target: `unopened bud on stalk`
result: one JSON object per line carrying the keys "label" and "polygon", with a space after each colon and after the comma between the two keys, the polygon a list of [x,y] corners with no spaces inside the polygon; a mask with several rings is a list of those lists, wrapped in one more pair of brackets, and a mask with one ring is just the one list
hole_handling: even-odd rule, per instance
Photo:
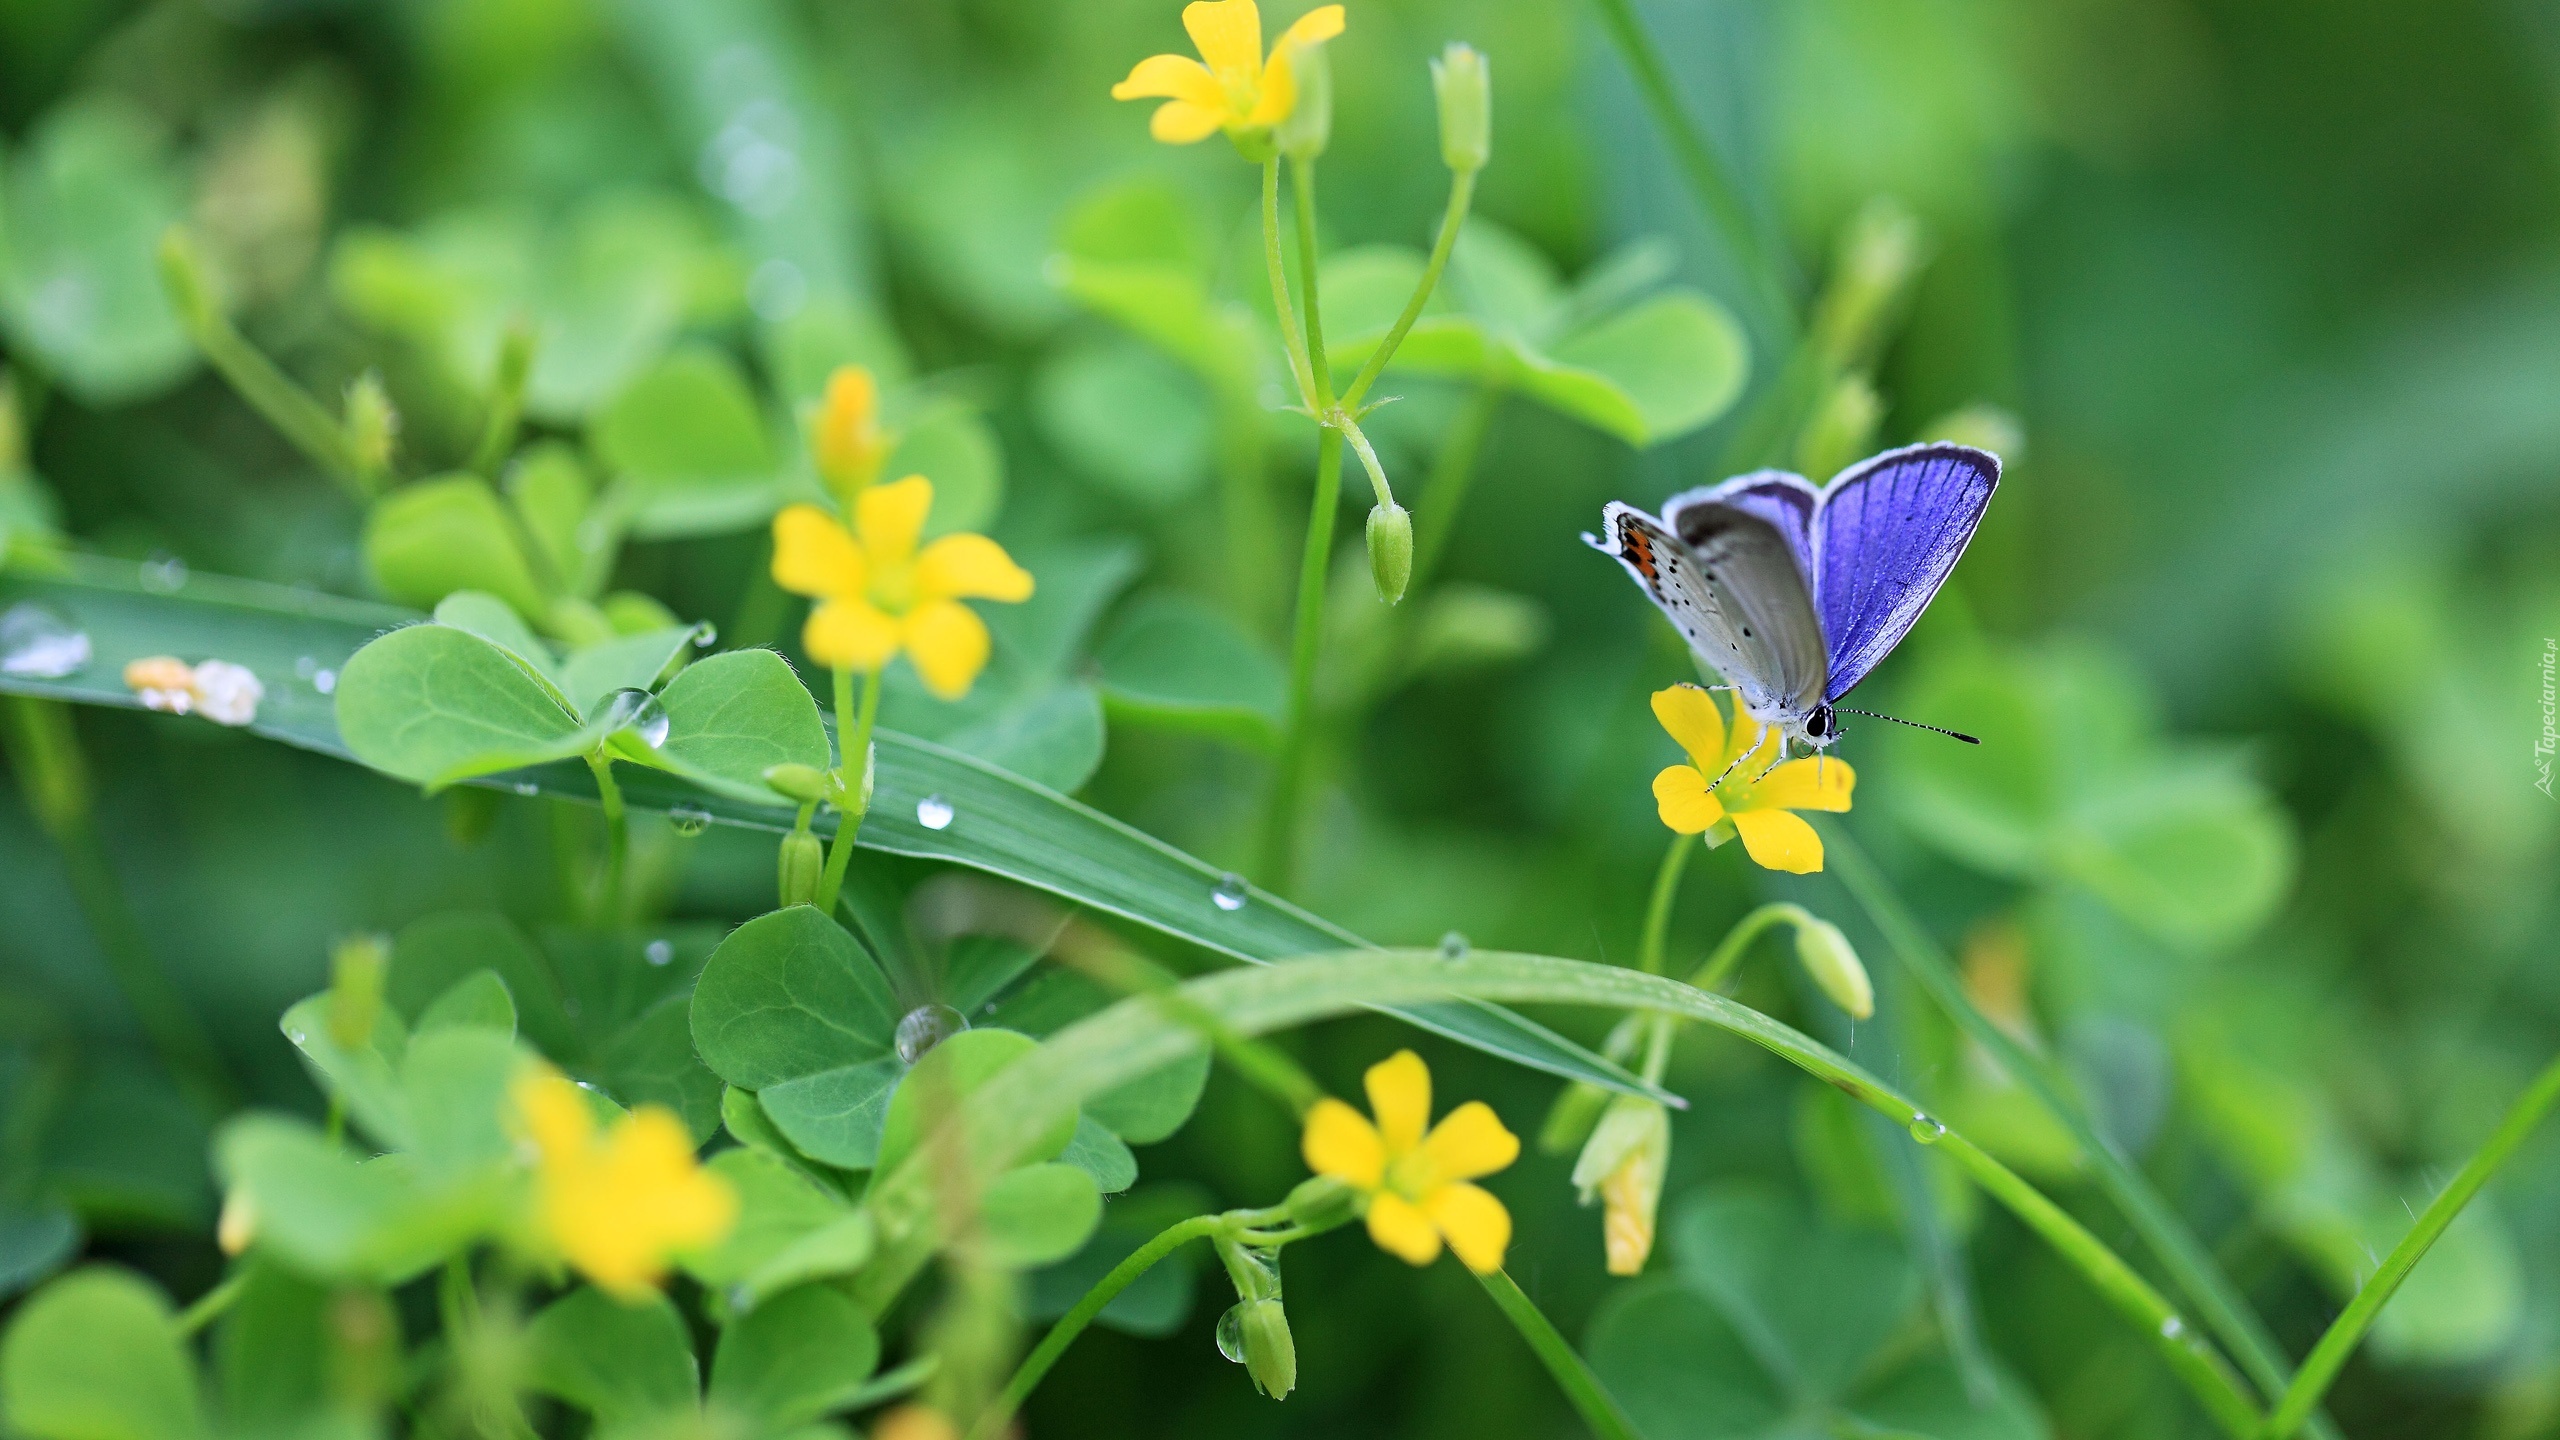
{"label": "unopened bud on stalk", "polygon": [[236,1257],[245,1252],[255,1239],[256,1219],[254,1205],[245,1189],[234,1189],[226,1195],[219,1215],[217,1227],[217,1243],[223,1255]]}
{"label": "unopened bud on stalk", "polygon": [[1809,976],[1826,995],[1854,1018],[1867,1019],[1874,1013],[1873,983],[1844,933],[1834,924],[1813,918],[1796,926],[1797,953]]}
{"label": "unopened bud on stalk", "polygon": [[1441,144],[1444,163],[1452,172],[1469,175],[1481,170],[1489,160],[1491,116],[1489,66],[1482,53],[1462,43],[1452,43],[1430,64],[1438,104]]}
{"label": "unopened bud on stalk", "polygon": [[369,1045],[383,1008],[390,956],[388,943],[381,935],[361,934],[340,941],[332,952],[332,979],[325,1019],[331,1039],[343,1049],[353,1050]]}
{"label": "unopened bud on stalk", "polygon": [[783,763],[767,767],[761,774],[769,788],[799,804],[818,803],[832,798],[832,785],[826,772],[809,765],[797,763]]}
{"label": "unopened bud on stalk", "polygon": [[1285,1202],[1293,1223],[1307,1229],[1327,1229],[1346,1223],[1360,1213],[1362,1198],[1360,1193],[1337,1177],[1317,1176],[1302,1182],[1290,1192]]}
{"label": "unopened bud on stalk", "polygon": [[1667,1165],[1670,1135],[1666,1110],[1660,1103],[1637,1096],[1617,1096],[1611,1102],[1578,1159],[1572,1177],[1586,1205],[1596,1196],[1604,1201],[1604,1257],[1608,1272],[1617,1275],[1640,1274],[1654,1242],[1658,1204]]}
{"label": "unopened bud on stalk", "polygon": [[368,369],[350,384],[345,397],[343,426],[350,450],[358,469],[368,475],[381,475],[389,470],[395,450],[400,419],[379,376]]}
{"label": "unopened bud on stalk", "polygon": [[796,829],[784,837],[780,845],[778,863],[778,897],[780,906],[814,903],[820,891],[825,859],[823,846],[814,833],[805,829]]}
{"label": "unopened bud on stalk", "polygon": [[1411,576],[1414,545],[1412,520],[1409,513],[1391,500],[1374,506],[1367,519],[1367,543],[1373,576],[1379,597],[1387,604],[1397,604],[1403,597]]}
{"label": "unopened bud on stalk", "polygon": [[1329,142],[1333,107],[1329,65],[1323,45],[1295,47],[1288,60],[1297,89],[1297,99],[1289,114],[1275,127],[1274,140],[1281,153],[1295,160],[1312,160],[1323,153]]}
{"label": "unopened bud on stalk", "polygon": [[1257,1388],[1269,1398],[1282,1399],[1295,1388],[1297,1370],[1294,1343],[1281,1299],[1272,1298],[1241,1301],[1236,1308],[1246,1368]]}

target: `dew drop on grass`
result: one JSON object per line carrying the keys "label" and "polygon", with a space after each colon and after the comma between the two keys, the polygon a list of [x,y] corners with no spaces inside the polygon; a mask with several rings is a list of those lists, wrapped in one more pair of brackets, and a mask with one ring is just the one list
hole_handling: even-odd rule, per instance
{"label": "dew drop on grass", "polygon": [[687,837],[699,836],[707,830],[713,818],[708,810],[692,806],[679,805],[671,808],[667,813],[667,818],[677,834]]}
{"label": "dew drop on grass", "polygon": [[529,781],[512,782],[509,788],[517,796],[530,798],[536,796],[540,793],[540,788],[537,783]]}
{"label": "dew drop on grass", "polygon": [[31,600],[11,607],[0,618],[0,672],[12,677],[34,679],[60,679],[87,667],[94,653],[90,637],[60,612]]}
{"label": "dew drop on grass", "polygon": [[1212,902],[1219,910],[1232,913],[1243,909],[1249,901],[1249,888],[1246,881],[1239,875],[1230,872],[1220,876],[1213,886],[1211,892]]}
{"label": "dew drop on grass", "polygon": [[948,1005],[934,1003],[916,1007],[900,1019],[895,1031],[895,1050],[902,1064],[912,1066],[943,1041],[967,1029],[967,1020],[959,1011]]}
{"label": "dew drop on grass", "polygon": [[704,621],[697,624],[692,634],[692,642],[696,648],[708,648],[716,644],[718,636],[717,627],[712,622]]}
{"label": "dew drop on grass", "polygon": [[956,816],[955,808],[947,799],[939,794],[931,794],[919,800],[916,807],[917,822],[926,829],[940,831],[949,828]]}
{"label": "dew drop on grass", "polygon": [[183,588],[189,577],[189,567],[184,559],[175,555],[162,552],[143,562],[139,571],[139,581],[144,589],[161,594],[171,594]]}
{"label": "dew drop on grass", "polygon": [[1465,959],[1469,954],[1471,947],[1467,936],[1456,930],[1451,930],[1443,934],[1439,943],[1439,954],[1442,959],[1452,961]]}
{"label": "dew drop on grass", "polygon": [[637,687],[628,687],[612,692],[606,699],[601,714],[614,732],[628,731],[636,734],[641,741],[653,750],[661,747],[667,739],[670,722],[662,703],[653,693]]}
{"label": "dew drop on grass", "polygon": [[1242,1330],[1243,1324],[1242,1312],[1247,1302],[1240,1301],[1222,1313],[1216,1327],[1216,1343],[1221,1355],[1232,1363],[1244,1363],[1247,1358]]}
{"label": "dew drop on grass", "polygon": [[1933,1145],[1947,1133],[1947,1126],[1923,1112],[1914,1111],[1908,1124],[1908,1129],[1914,1140],[1923,1145]]}
{"label": "dew drop on grass", "polygon": [[663,967],[671,963],[675,957],[674,948],[670,940],[663,938],[650,940],[644,947],[643,952],[645,962],[654,967]]}
{"label": "dew drop on grass", "polygon": [[2177,1340],[2183,1336],[2185,1329],[2182,1319],[2174,1314],[2163,1319],[2160,1325],[2160,1333],[2164,1339]]}
{"label": "dew drop on grass", "polygon": [[338,680],[337,672],[325,668],[317,671],[311,678],[312,687],[318,693],[325,696],[333,694]]}

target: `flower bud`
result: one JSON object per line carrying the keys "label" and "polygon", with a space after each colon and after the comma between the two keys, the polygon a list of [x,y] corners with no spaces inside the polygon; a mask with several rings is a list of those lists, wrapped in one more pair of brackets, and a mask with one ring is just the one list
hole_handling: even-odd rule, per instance
{"label": "flower bud", "polygon": [[390,960],[389,945],[381,935],[359,934],[340,941],[331,952],[332,981],[327,1000],[326,1025],[332,1040],[343,1049],[353,1050],[369,1045],[383,1009]]}
{"label": "flower bud", "polygon": [[1796,925],[1797,953],[1809,976],[1831,1000],[1854,1018],[1867,1019],[1874,1013],[1873,984],[1846,936],[1836,925],[1815,918]]}
{"label": "flower bud", "polygon": [[1367,520],[1367,543],[1373,577],[1380,600],[1394,605],[1402,599],[1411,575],[1414,549],[1413,530],[1410,514],[1400,506],[1389,501],[1373,506]]}
{"label": "flower bud", "polygon": [[849,496],[875,480],[889,449],[878,422],[878,386],[870,370],[859,365],[843,365],[829,375],[823,398],[811,422],[811,449],[821,477],[841,495]]}
{"label": "flower bud", "polygon": [[1618,1275],[1640,1274],[1652,1247],[1659,1199],[1667,1164],[1670,1135],[1665,1107],[1647,1098],[1621,1095],[1612,1100],[1577,1161],[1572,1177],[1587,1205],[1596,1195],[1604,1201],[1604,1250],[1607,1272]]}
{"label": "flower bud", "polygon": [[1271,1399],[1284,1399],[1295,1387],[1297,1371],[1294,1343],[1281,1299],[1274,1298],[1240,1301],[1235,1311],[1239,1322],[1247,1371],[1260,1391]]}
{"label": "flower bud", "polygon": [[217,1227],[217,1241],[219,1249],[226,1256],[237,1257],[246,1251],[255,1238],[256,1224],[255,1206],[245,1189],[234,1189],[226,1195],[219,1216]]}
{"label": "flower bud", "polygon": [[1309,1229],[1326,1229],[1345,1224],[1361,1212],[1363,1197],[1360,1192],[1335,1176],[1316,1176],[1302,1182],[1290,1192],[1285,1202],[1292,1220],[1296,1225]]}
{"label": "flower bud", "polygon": [[1445,166],[1455,173],[1470,174],[1481,170],[1489,160],[1491,120],[1489,66],[1482,53],[1462,43],[1451,43],[1430,65],[1438,103],[1441,146]]}
{"label": "flower bud", "polygon": [[814,903],[820,891],[825,856],[822,844],[811,831],[796,829],[784,837],[780,845],[778,864],[778,893],[780,906]]}
{"label": "flower bud", "polygon": [[1290,113],[1276,126],[1273,137],[1281,153],[1295,160],[1311,160],[1322,154],[1329,142],[1333,106],[1329,66],[1324,45],[1295,47],[1287,61],[1298,92]]}
{"label": "flower bud", "polygon": [[833,784],[826,772],[812,766],[796,763],[783,763],[767,767],[762,773],[762,778],[769,788],[798,804],[814,804],[830,799],[834,792]]}
{"label": "flower bud", "polygon": [[399,428],[399,417],[379,376],[369,369],[350,383],[345,396],[343,419],[345,435],[357,469],[367,475],[380,475],[390,470]]}

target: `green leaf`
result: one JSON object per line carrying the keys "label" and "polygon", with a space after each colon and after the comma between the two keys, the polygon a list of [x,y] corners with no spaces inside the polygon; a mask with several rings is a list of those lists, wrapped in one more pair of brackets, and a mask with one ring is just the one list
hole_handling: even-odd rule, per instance
{"label": "green leaf", "polygon": [[728,1083],[752,1090],[889,1054],[900,1011],[878,966],[847,931],[812,906],[794,906],[752,919],[724,939],[705,967],[692,998],[691,1023],[696,1048],[712,1070]]}
{"label": "green leaf", "polygon": [[719,1128],[722,1084],[697,1058],[691,1040],[689,995],[675,994],[662,999],[602,1047],[596,1059],[597,1079],[627,1108],[647,1104],[662,1105],[678,1114],[698,1147]]}
{"label": "green leaf", "polygon": [[1012,1269],[1031,1269],[1070,1257],[1089,1240],[1101,1218],[1102,1201],[1093,1176],[1073,1163],[1044,1163],[1011,1170],[992,1181],[981,1198],[978,1218],[989,1263]]}
{"label": "green leaf", "polygon": [[429,608],[456,591],[473,590],[491,593],[523,615],[537,615],[547,607],[545,593],[522,550],[515,527],[502,501],[486,481],[475,475],[456,473],[429,478],[401,487],[376,500],[367,514],[362,542],[368,570],[381,594],[398,604]]}
{"label": "green leaf", "polygon": [[161,234],[186,215],[182,183],[169,163],[159,124],[112,88],[88,87],[77,98],[42,117],[5,169],[0,252],[0,314],[11,340],[92,408],[130,404],[165,389],[193,368],[195,352],[163,290],[157,259]]}
{"label": "green leaf", "polygon": [[[1212,402],[1198,378],[1151,348],[1121,336],[1104,336],[1073,343],[1052,353],[1032,378],[1031,408],[1044,436],[1081,475],[1108,493],[1150,507],[1165,507],[1197,493],[1210,474],[1215,419]],[[1337,304],[1328,266],[1325,299],[1329,322]]]}
{"label": "green leaf", "polygon": [[52,1273],[78,1250],[83,1231],[75,1214],[55,1203],[0,1202],[0,1299],[11,1297]]}
{"label": "green leaf", "polygon": [[[857,1269],[870,1250],[869,1221],[843,1199],[808,1177],[790,1161],[774,1153],[749,1146],[720,1152],[707,1165],[733,1188],[739,1199],[738,1221],[719,1245],[678,1258],[683,1269],[705,1285],[723,1293],[743,1284],[756,1294],[755,1281],[805,1270],[784,1283]],[[850,1238],[837,1232],[848,1222],[857,1222],[860,1253],[845,1261]],[[840,1268],[813,1269],[808,1262],[815,1257],[842,1263]]]}
{"label": "green leaf", "polygon": [[240,1272],[241,1290],[215,1331],[214,1358],[226,1428],[233,1433],[282,1434],[323,1406],[328,1398],[331,1362],[337,1358],[330,1325],[331,1290],[269,1261],[252,1257]]}
{"label": "green leaf", "polygon": [[234,1194],[245,1198],[252,1216],[256,1248],[315,1278],[401,1283],[427,1270],[499,1223],[507,1193],[502,1176],[472,1176],[444,1186],[429,1182],[407,1155],[393,1154],[364,1163],[299,1120],[252,1114],[227,1124],[214,1143],[215,1165]]}
{"label": "green leaf", "polygon": [[701,631],[693,627],[674,627],[618,637],[591,645],[571,655],[562,668],[563,689],[573,709],[582,716],[594,714],[602,701],[614,691],[629,688],[654,690],[662,676],[691,649]]}
{"label": "green leaf", "polygon": [[1088,1116],[1102,1124],[1121,1139],[1132,1145],[1152,1144],[1170,1137],[1189,1118],[1203,1093],[1210,1068],[1210,1056],[1204,1052],[1174,1062],[1095,1096],[1085,1106]]}
{"label": "green leaf", "polygon": [[[1113,1268],[1170,1225],[1216,1209],[1213,1199],[1196,1185],[1151,1185],[1109,1202],[1093,1237],[1072,1257],[1030,1275],[1026,1317],[1037,1321],[1061,1317]],[[1155,1338],[1175,1333],[1189,1314],[1193,1301],[1196,1247],[1186,1246],[1169,1253],[1117,1295],[1096,1317],[1096,1323],[1125,1333]]]}
{"label": "green leaf", "polygon": [[1183,596],[1161,593],[1133,604],[1096,651],[1106,702],[1116,719],[1220,734],[1246,743],[1267,744],[1274,737],[1286,700],[1286,677],[1280,665],[1223,613]]}
{"label": "green leaf", "polygon": [[509,465],[502,486],[542,571],[552,583],[547,587],[582,597],[592,597],[608,577],[612,546],[606,543],[613,529],[601,512],[593,511],[594,489],[575,451],[561,442],[549,441],[530,447]]}
{"label": "green leaf", "polygon": [[412,1133],[409,1151],[427,1172],[450,1178],[513,1158],[516,1149],[504,1123],[511,1106],[507,1091],[528,1060],[510,1035],[471,1025],[423,1032],[412,1039],[402,1060],[401,1073]]}
{"label": "green leaf", "polygon": [[543,1309],[526,1328],[527,1384],[585,1410],[604,1423],[693,1409],[698,1389],[697,1366],[684,1320],[665,1297],[655,1294],[633,1303],[619,1300],[584,1286]]}
{"label": "green leaf", "polygon": [[1117,1194],[1126,1190],[1137,1181],[1139,1171],[1135,1157],[1119,1137],[1088,1114],[1080,1117],[1072,1139],[1059,1159],[1086,1173],[1102,1194]]}
{"label": "green leaf", "polygon": [[[943,1041],[918,1061],[891,1096],[879,1146],[877,1167],[884,1171],[894,1168],[911,1154],[924,1128],[926,1097],[940,1094],[940,1103],[958,1105],[1002,1071],[1037,1049],[1040,1043],[1029,1035],[997,1027],[966,1030]],[[1059,1155],[1071,1143],[1078,1124],[1074,1110],[1046,1110],[1046,1127],[1030,1139],[1017,1162],[1045,1161]]]}
{"label": "green leaf", "polygon": [[659,765],[702,787],[750,803],[769,803],[776,797],[761,777],[769,767],[789,762],[824,769],[830,761],[828,739],[816,705],[787,662],[770,650],[752,649],[721,653],[688,666],[659,694],[669,722],[667,737],[653,757]]}
{"label": "green leaf", "polygon": [[[1604,377],[1632,403],[1641,427],[1630,443],[1651,446],[1690,432],[1721,416],[1740,395],[1748,373],[1748,349],[1739,325],[1725,309],[1696,291],[1677,290],[1660,294],[1556,341],[1547,352],[1554,361]],[[1536,393],[1541,383],[1533,378],[1527,387]]]}
{"label": "green leaf", "polygon": [[1785,1391],[1752,1354],[1744,1339],[1709,1299],[1668,1278],[1655,1275],[1613,1292],[1592,1317],[1584,1346],[1590,1365],[1648,1440],[1712,1440],[1776,1434],[1790,1407]]}
{"label": "green leaf", "polygon": [[454,912],[424,916],[407,924],[395,936],[385,998],[403,1015],[420,1014],[437,997],[479,969],[492,970],[505,982],[522,1034],[536,1048],[556,1060],[573,1064],[583,1059],[583,1047],[562,1002],[560,986],[549,960],[504,916],[488,912]]}
{"label": "green leaf", "polygon": [[1063,794],[1080,788],[1101,765],[1106,739],[1103,704],[1092,688],[1083,684],[1066,682],[944,738],[947,745]]}
{"label": "green leaf", "polygon": [[929,478],[935,491],[923,534],[926,540],[955,532],[981,532],[994,520],[1002,506],[1005,479],[1003,453],[992,430],[982,418],[959,404],[946,402],[933,405],[907,422],[895,448],[884,462],[883,477],[893,479],[919,473]]}
{"label": "green leaf", "polygon": [[195,1375],[168,1304],[156,1289],[127,1271],[96,1265],[51,1283],[24,1304],[0,1344],[0,1404],[14,1432],[37,1440],[188,1440],[206,1433]]}
{"label": "green leaf", "polygon": [[590,437],[606,467],[618,476],[617,487],[629,498],[632,532],[645,537],[696,535],[745,528],[770,516],[778,502],[774,482],[777,463],[753,394],[734,362],[716,350],[695,346],[673,351],[642,372],[595,417]]}
{"label": "green leaf", "polygon": [[1199,275],[1160,263],[1107,261],[1061,255],[1051,269],[1058,284],[1075,299],[1160,348],[1198,373],[1217,392],[1232,395],[1247,391],[1254,382],[1258,339],[1251,319],[1241,308],[1215,300]]}
{"label": "green leaf", "polygon": [[406,1093],[400,1084],[398,1066],[407,1044],[406,1032],[397,1015],[379,1015],[367,1044],[352,1048],[339,1045],[330,1029],[330,995],[325,991],[290,1006],[279,1020],[279,1029],[296,1048],[321,1088],[343,1100],[358,1127],[386,1149],[406,1149],[413,1140]]}
{"label": "green leaf", "polygon": [[[434,606],[435,622],[472,634],[498,647],[551,689],[557,699],[568,702],[570,695],[557,658],[548,644],[535,635],[514,607],[499,597],[483,591],[463,590],[448,594]],[[582,713],[586,707],[572,703],[563,704],[574,713]]]}
{"label": "green leaf", "polygon": [[710,1393],[711,1403],[747,1415],[768,1427],[787,1426],[814,1419],[848,1404],[876,1369],[879,1352],[877,1333],[859,1307],[839,1290],[811,1284],[768,1299],[732,1322],[722,1335],[714,1356]]}
{"label": "green leaf", "polygon": [[825,1164],[853,1170],[868,1170],[876,1163],[891,1098],[906,1070],[894,1056],[806,1074],[768,1085],[756,1094],[761,1110],[798,1152]]}
{"label": "green leaf", "polygon": [[585,754],[604,737],[601,725],[582,725],[499,648],[455,628],[430,624],[397,629],[354,655],[341,673],[336,693],[337,716],[350,752],[369,765],[432,790],[466,779]]}
{"label": "green leaf", "polygon": [[1869,1360],[1902,1323],[1920,1296],[1918,1276],[1897,1240],[1877,1231],[1835,1230],[1815,1223],[1804,1206],[1767,1189],[1738,1184],[1685,1196],[1667,1225],[1681,1277],[1713,1301],[1756,1353],[1780,1371],[1792,1392],[1835,1401],[1844,1396]]}
{"label": "green leaf", "polygon": [[478,1027],[500,1032],[511,1040],[517,1032],[516,1012],[511,993],[501,977],[494,970],[482,969],[451,986],[420,1014],[415,1033],[422,1036],[429,1031],[457,1026]]}

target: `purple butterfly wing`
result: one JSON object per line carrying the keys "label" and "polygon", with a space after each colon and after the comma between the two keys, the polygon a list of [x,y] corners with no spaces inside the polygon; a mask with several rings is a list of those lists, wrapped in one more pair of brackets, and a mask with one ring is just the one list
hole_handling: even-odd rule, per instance
{"label": "purple butterfly wing", "polygon": [[1802,476],[1779,470],[1765,470],[1730,478],[1715,485],[1674,496],[1663,506],[1663,515],[1671,517],[1694,504],[1711,501],[1724,504],[1770,523],[1786,542],[1810,591],[1815,577],[1812,532],[1822,493]]}
{"label": "purple butterfly wing", "polygon": [[1831,655],[1825,699],[1836,701],[1864,679],[1907,634],[1943,584],[1970,541],[1999,478],[2000,460],[1990,453],[1960,445],[1937,442],[1886,452],[1845,471],[1823,490],[1810,530],[1816,602]]}

